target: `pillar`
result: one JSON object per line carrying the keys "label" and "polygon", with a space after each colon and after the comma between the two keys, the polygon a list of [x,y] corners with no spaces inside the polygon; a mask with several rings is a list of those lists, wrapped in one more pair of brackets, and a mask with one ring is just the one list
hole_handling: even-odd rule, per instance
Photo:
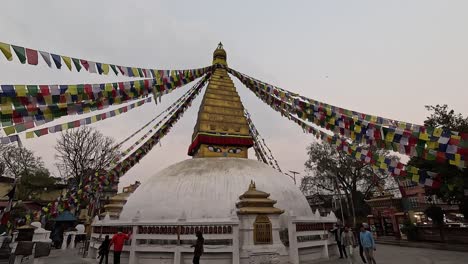
{"label": "pillar", "polygon": [[75,248],[75,245],[76,233],[72,233],[71,236],[70,248],[73,249]]}
{"label": "pillar", "polygon": [[233,236],[233,241],[232,248],[233,246],[232,259],[232,263],[235,264],[239,264],[240,262],[240,245],[239,240],[240,242],[239,229],[239,225],[233,225],[233,231],[232,238]]}
{"label": "pillar", "polygon": [[296,225],[294,225],[292,220],[296,217],[292,216],[291,216],[288,222],[288,230],[289,246],[289,250],[290,260],[292,264],[299,264],[299,255],[297,242],[296,233]]}
{"label": "pillar", "polygon": [[137,242],[136,235],[137,237],[138,226],[134,225],[132,229],[131,241],[129,253],[129,264],[133,264],[137,263],[135,250],[137,246]]}
{"label": "pillar", "polygon": [[174,252],[174,264],[181,264],[181,255],[180,246],[177,246]]}
{"label": "pillar", "polygon": [[71,235],[67,232],[65,232],[63,238],[63,240],[61,248],[63,250],[65,250],[67,247],[68,236]]}

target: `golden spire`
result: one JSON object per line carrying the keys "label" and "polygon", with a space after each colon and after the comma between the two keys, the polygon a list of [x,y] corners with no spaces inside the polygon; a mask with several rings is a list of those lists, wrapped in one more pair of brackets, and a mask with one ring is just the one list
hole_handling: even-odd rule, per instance
{"label": "golden spire", "polygon": [[[194,157],[227,157],[248,158],[248,149],[253,145],[253,141],[250,135],[247,121],[244,115],[244,108],[235,87],[224,66],[227,66],[227,55],[221,42],[218,46],[213,55],[213,71],[199,110],[197,122],[195,126],[191,144],[189,148],[188,154]],[[215,67],[218,65],[222,67]]]}

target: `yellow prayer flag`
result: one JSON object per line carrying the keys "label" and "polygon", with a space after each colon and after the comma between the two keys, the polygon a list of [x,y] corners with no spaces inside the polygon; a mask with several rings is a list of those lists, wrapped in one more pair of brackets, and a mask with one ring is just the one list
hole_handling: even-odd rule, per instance
{"label": "yellow prayer flag", "polygon": [[329,116],[330,116],[332,112],[330,108],[326,108],[326,115]]}
{"label": "yellow prayer flag", "polygon": [[46,103],[46,104],[51,105],[49,104],[53,104],[52,96],[50,95],[45,95],[47,96],[43,96]]}
{"label": "yellow prayer flag", "polygon": [[427,143],[427,148],[430,149],[435,149],[439,147],[439,143],[438,142],[434,142],[430,141],[428,142]]}
{"label": "yellow prayer flag", "polygon": [[457,135],[451,135],[451,139],[457,140],[461,140],[461,136]]}
{"label": "yellow prayer flag", "polygon": [[461,155],[459,154],[455,154],[455,164],[456,166],[460,166],[461,164]]}
{"label": "yellow prayer flag", "polygon": [[7,59],[8,61],[12,61],[13,57],[11,51],[11,46],[8,44],[0,42],[0,49],[4,55]]}
{"label": "yellow prayer flag", "polygon": [[354,130],[356,133],[361,133],[361,126],[357,125],[355,125]]}
{"label": "yellow prayer flag", "polygon": [[135,89],[139,90],[141,87],[140,82],[139,81],[135,81],[134,84]]}
{"label": "yellow prayer flag", "polygon": [[105,91],[109,92],[113,91],[114,88],[113,87],[111,83],[106,83],[105,86]]}
{"label": "yellow prayer flag", "polygon": [[77,85],[69,85],[68,88],[67,92],[72,95],[77,95],[78,93],[77,89]]}
{"label": "yellow prayer flag", "polygon": [[13,114],[13,109],[11,104],[7,103],[8,104],[2,104],[1,107],[1,113],[4,114],[11,114],[9,115]]}
{"label": "yellow prayer flag", "polygon": [[72,70],[71,59],[70,57],[65,56],[61,56],[66,65],[70,71]]}
{"label": "yellow prayer flag", "polygon": [[132,67],[131,69],[133,74],[133,76],[134,76],[138,77],[139,75],[137,68]]}
{"label": "yellow prayer flag", "polygon": [[356,159],[360,159],[359,160],[361,159],[361,154],[362,153],[358,152],[356,154]]}
{"label": "yellow prayer flag", "polygon": [[27,90],[25,85],[16,85],[14,86],[16,91],[17,96],[21,97],[25,97],[27,93]]}
{"label": "yellow prayer flag", "polygon": [[386,136],[385,141],[390,142],[392,142],[395,134],[394,132],[388,132]]}
{"label": "yellow prayer flag", "polygon": [[371,116],[371,121],[372,123],[376,123],[377,121],[377,117],[375,116]]}
{"label": "yellow prayer flag", "polygon": [[356,138],[356,136],[354,132],[352,131],[351,130],[350,138],[354,141]]}
{"label": "yellow prayer flag", "polygon": [[438,137],[440,137],[442,135],[443,129],[441,128],[435,128],[433,132],[433,136]]}
{"label": "yellow prayer flag", "polygon": [[102,69],[104,74],[107,75],[108,75],[109,71],[109,64],[102,64]]}
{"label": "yellow prayer flag", "polygon": [[380,168],[383,169],[387,169],[388,168],[386,163],[380,163]]}
{"label": "yellow prayer flag", "polygon": [[418,174],[419,170],[417,167],[410,167],[410,171],[409,169],[410,173],[417,174]]}
{"label": "yellow prayer flag", "polygon": [[419,182],[419,180],[420,176],[417,174],[413,174],[412,177],[412,181],[415,182]]}
{"label": "yellow prayer flag", "polygon": [[421,132],[419,136],[419,139],[426,141],[429,141],[429,134],[425,133],[426,132]]}
{"label": "yellow prayer flag", "polygon": [[14,126],[8,126],[10,127],[5,127],[4,130],[5,134],[8,135],[15,133],[16,131]]}
{"label": "yellow prayer flag", "polygon": [[91,123],[93,123],[97,122],[97,118],[95,115],[91,117]]}
{"label": "yellow prayer flag", "polygon": [[34,138],[34,134],[35,135],[33,131],[29,131],[27,132],[26,133],[26,139]]}
{"label": "yellow prayer flag", "polygon": [[69,129],[68,128],[68,123],[64,123],[66,124],[61,124],[62,131],[65,130]]}
{"label": "yellow prayer flag", "polygon": [[58,108],[62,109],[67,108],[67,103],[57,103]]}

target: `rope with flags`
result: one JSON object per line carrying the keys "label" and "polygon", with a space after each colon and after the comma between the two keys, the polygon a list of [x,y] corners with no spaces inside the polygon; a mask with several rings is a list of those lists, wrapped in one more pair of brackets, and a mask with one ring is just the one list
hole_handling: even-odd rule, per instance
{"label": "rope with flags", "polygon": [[261,136],[252,121],[249,113],[245,107],[244,109],[244,114],[246,118],[249,128],[250,135],[251,135],[254,140],[254,145],[253,147],[257,157],[259,161],[261,161],[268,165],[269,165],[280,172],[282,172],[282,171],[276,159],[275,159],[271,150],[266,144],[265,140]]}
{"label": "rope with flags", "polygon": [[42,62],[46,64],[49,68],[61,69],[66,67],[70,72],[74,70],[79,73],[82,69],[86,72],[102,75],[107,75],[112,71],[115,76],[121,75],[129,77],[140,78],[155,78],[162,72],[168,71],[169,70],[152,69],[148,68],[124,66],[113,64],[93,61],[88,59],[81,59],[69,56],[61,55],[54,53],[33,49],[11,44],[0,42],[0,50],[7,61],[13,61],[14,58],[13,53],[21,64],[38,65],[40,61],[39,54],[42,59]]}
{"label": "rope with flags", "polygon": [[284,105],[289,104],[291,107],[289,111],[302,119],[307,120],[323,128],[346,137],[357,143],[362,143],[397,152],[413,157],[419,157],[426,160],[434,160],[440,163],[448,162],[452,165],[462,168],[465,168],[468,161],[468,133],[461,133],[444,129],[419,126],[419,131],[411,131],[402,128],[391,126],[386,127],[368,116],[364,118],[352,117],[324,107],[314,105],[309,102],[303,102],[304,97],[297,98],[297,95],[275,87],[252,78],[231,69],[227,70],[235,76],[248,87],[252,89],[257,96],[260,96],[260,91],[264,94],[270,94],[279,100],[279,105]]}
{"label": "rope with flags", "polygon": [[[111,105],[124,103],[130,100],[137,99],[153,93],[155,97],[155,103],[158,96],[160,101],[162,96],[202,76],[211,70],[208,68],[198,69],[191,73],[175,73],[158,80],[154,79],[148,80],[95,84],[67,85],[50,85],[40,93],[23,94],[18,97],[16,93],[9,92],[11,87],[4,89],[10,85],[1,85],[0,98],[1,102],[0,109],[0,114],[2,125],[7,136],[35,127],[54,120],[57,118],[68,115],[88,113],[92,111],[101,110]],[[30,85],[36,87],[36,93],[38,85]],[[46,89],[53,89],[52,93]]]}
{"label": "rope with flags", "polygon": [[370,148],[353,144],[351,140],[333,133],[331,135],[321,131],[301,119],[294,116],[294,109],[292,104],[283,101],[273,94],[257,88],[257,87],[248,83],[247,82],[246,87],[256,94],[258,98],[262,100],[274,110],[280,112],[282,116],[287,118],[300,126],[305,133],[312,133],[318,138],[329,143],[338,149],[343,151],[354,158],[367,163],[371,164],[374,169],[377,169],[383,172],[388,172],[395,176],[405,176],[417,182],[433,188],[439,188],[441,185],[441,174],[429,171],[419,169],[413,166],[409,166],[391,159],[381,156],[369,149]]}

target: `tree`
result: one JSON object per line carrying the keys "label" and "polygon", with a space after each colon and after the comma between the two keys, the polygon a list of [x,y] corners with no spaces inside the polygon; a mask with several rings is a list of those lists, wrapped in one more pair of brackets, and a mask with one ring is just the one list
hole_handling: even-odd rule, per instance
{"label": "tree", "polygon": [[27,174],[22,174],[20,184],[18,185],[17,192],[17,200],[27,200],[37,198],[36,196],[43,192],[45,189],[49,189],[55,186],[57,179],[51,176],[48,170],[44,169],[39,169]]}
{"label": "tree", "polygon": [[[434,161],[428,161],[420,158],[414,157],[408,163],[419,168],[440,173],[442,176],[442,186],[438,189],[426,188],[426,195],[435,195],[444,201],[450,203],[455,203],[460,205],[460,210],[468,219],[468,197],[464,194],[465,190],[468,190],[468,170],[459,168],[448,163],[441,163]],[[430,127],[447,129],[453,131],[468,133],[468,117],[464,117],[460,114],[456,114],[454,110],[449,109],[447,105],[438,105],[434,106],[426,106],[426,109],[431,112],[430,116],[425,120],[424,125]]]}
{"label": "tree", "polygon": [[55,185],[55,179],[51,177],[49,172],[45,167],[40,157],[36,157],[33,152],[23,147],[19,147],[12,145],[0,145],[0,165],[2,176],[14,178],[17,180],[17,188],[15,194],[17,200],[27,200],[31,194],[36,191],[41,190],[45,187],[49,187]]}
{"label": "tree", "polygon": [[23,147],[19,147],[12,145],[0,145],[0,164],[1,171],[3,176],[19,179],[22,175],[31,173],[33,171],[45,169],[42,161],[40,157],[36,157],[33,152]]}
{"label": "tree", "polygon": [[118,149],[112,138],[104,136],[102,133],[90,127],[85,126],[83,127],[63,132],[61,136],[57,141],[55,148],[57,152],[56,156],[57,160],[57,165],[62,177],[68,180],[71,188],[75,190],[83,188],[82,184],[86,177],[94,177],[95,172],[103,171],[108,168],[111,162],[118,155]]}
{"label": "tree", "polygon": [[[320,193],[335,194],[337,189],[344,193],[347,202],[349,206],[346,207],[348,211],[346,215],[353,216],[353,224],[356,225],[356,214],[358,210],[365,214],[366,209],[362,206],[364,198],[369,198],[376,189],[376,187],[381,187],[389,189],[397,189],[396,181],[387,173],[383,173],[378,170],[373,169],[371,165],[357,160],[342,151],[338,151],[335,147],[325,142],[314,142],[307,148],[309,157],[305,164],[306,170],[311,176],[304,177],[301,182],[301,189],[305,194]],[[372,151],[376,151],[381,155],[386,156],[397,161],[399,159],[395,156],[390,156],[388,151],[385,151],[372,149]]]}

